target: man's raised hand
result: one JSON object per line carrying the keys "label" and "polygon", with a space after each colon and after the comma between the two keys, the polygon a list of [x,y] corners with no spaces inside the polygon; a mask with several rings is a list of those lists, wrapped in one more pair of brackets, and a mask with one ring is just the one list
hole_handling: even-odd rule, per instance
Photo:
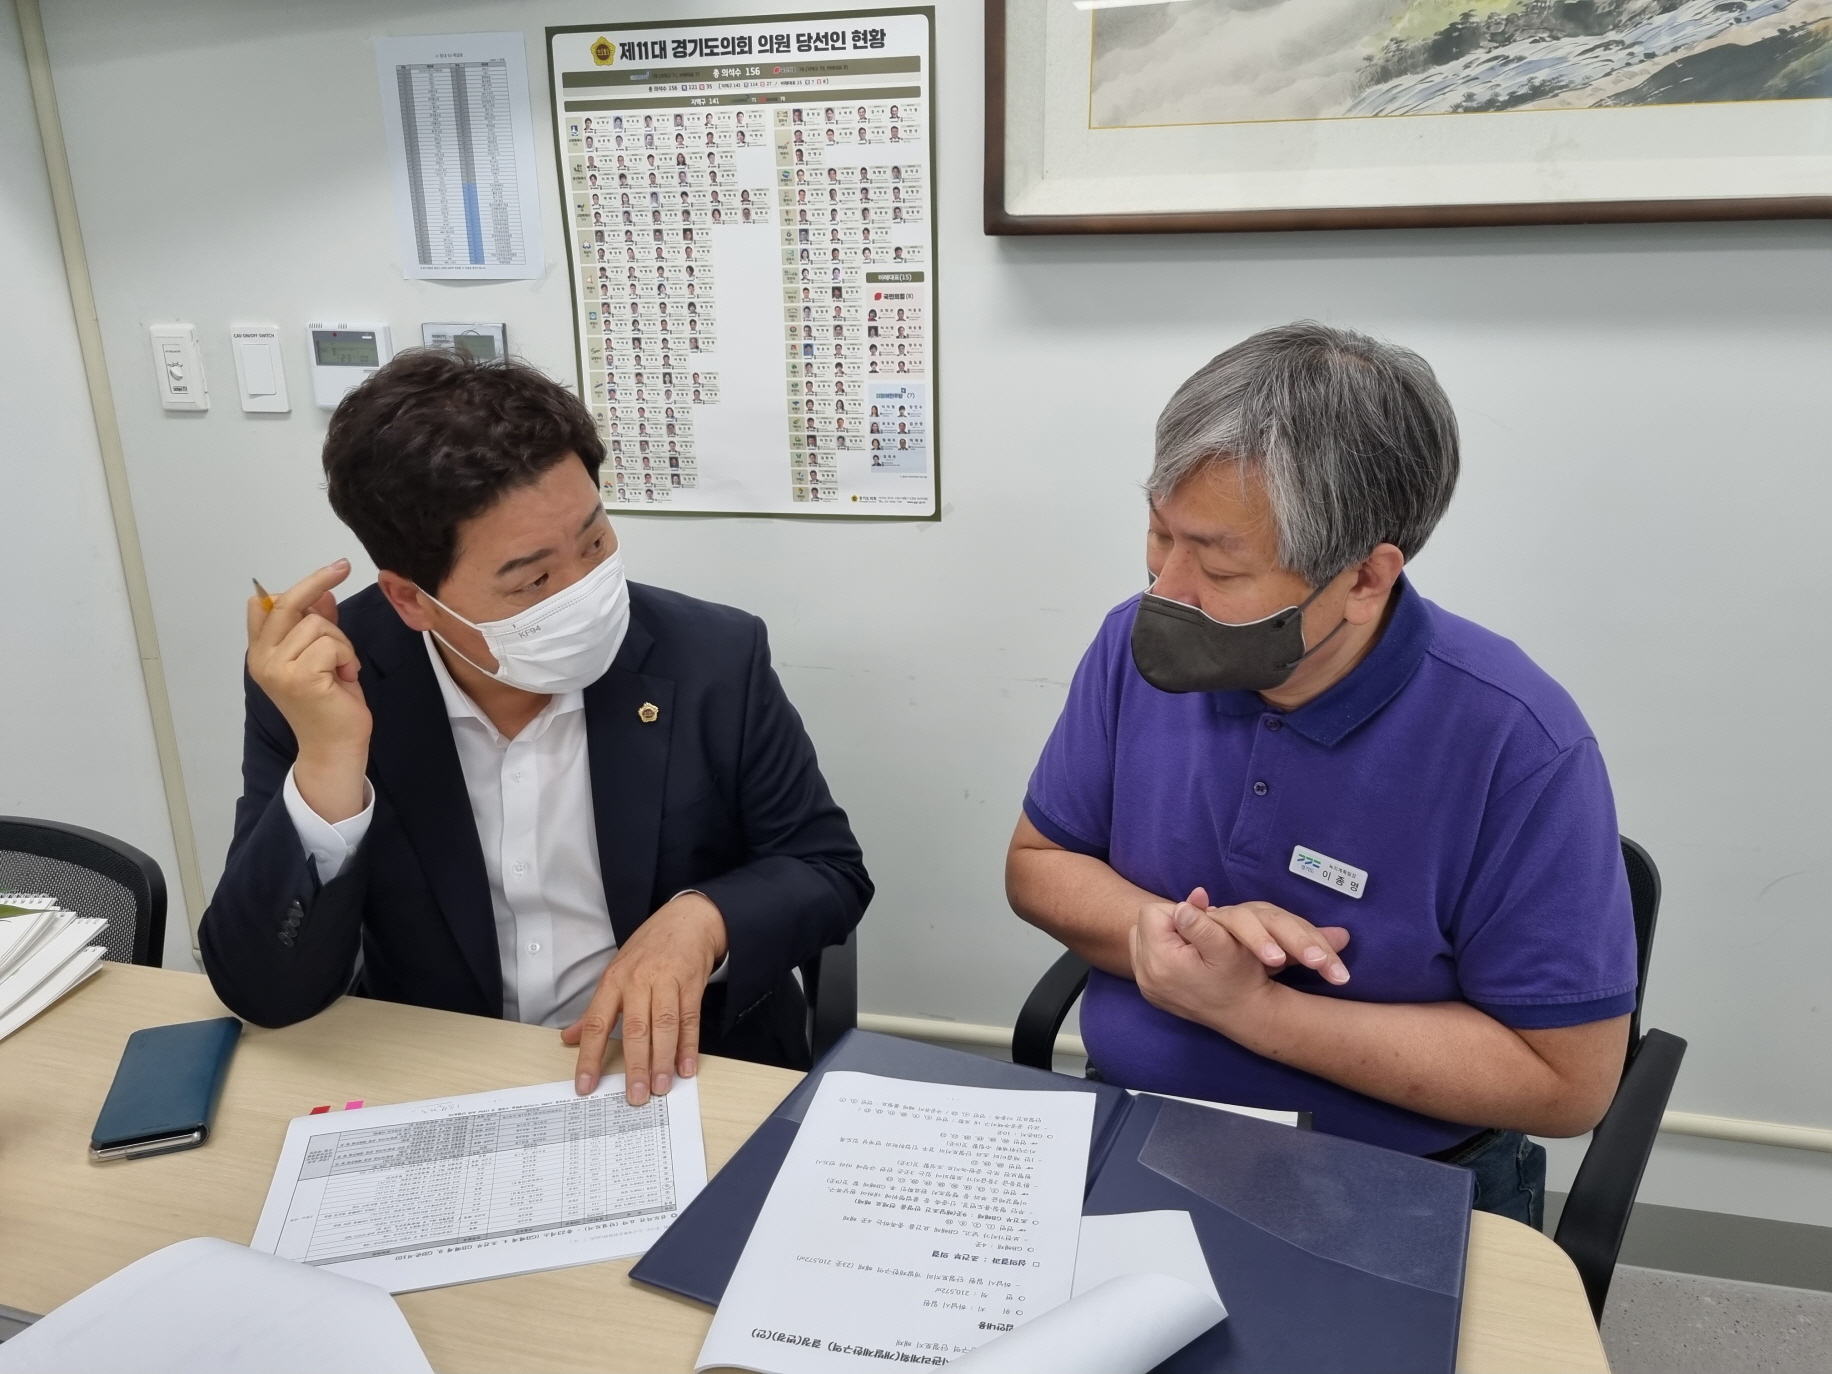
{"label": "man's raised hand", "polygon": [[359,661],[350,640],[337,626],[337,608],[331,589],[347,578],[351,564],[341,559],[305,577],[275,599],[270,611],[258,596],[249,597],[247,612],[249,673],[291,726],[299,746],[293,776],[302,797],[316,814],[333,823],[357,815],[365,808],[364,778],[372,721],[359,681]]}

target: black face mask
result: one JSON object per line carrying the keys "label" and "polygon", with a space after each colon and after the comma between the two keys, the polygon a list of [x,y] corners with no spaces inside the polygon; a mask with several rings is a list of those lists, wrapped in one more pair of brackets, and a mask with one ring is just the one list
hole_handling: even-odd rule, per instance
{"label": "black face mask", "polygon": [[1308,652],[1303,643],[1302,613],[1323,592],[1321,586],[1303,602],[1256,621],[1236,624],[1217,621],[1195,606],[1155,596],[1148,591],[1141,597],[1131,636],[1131,653],[1140,675],[1158,690],[1173,693],[1237,690],[1264,691],[1285,684],[1298,664],[1335,634],[1335,629]]}

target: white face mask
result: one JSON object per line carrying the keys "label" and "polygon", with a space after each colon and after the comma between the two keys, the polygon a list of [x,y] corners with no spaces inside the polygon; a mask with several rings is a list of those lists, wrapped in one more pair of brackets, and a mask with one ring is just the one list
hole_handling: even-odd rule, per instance
{"label": "white face mask", "polygon": [[630,619],[629,593],[620,550],[608,556],[584,578],[556,592],[515,617],[479,624],[470,622],[426,592],[427,598],[464,624],[480,633],[499,667],[493,672],[480,667],[434,631],[434,635],[472,666],[503,684],[538,694],[562,694],[585,689],[607,671],[623,642]]}

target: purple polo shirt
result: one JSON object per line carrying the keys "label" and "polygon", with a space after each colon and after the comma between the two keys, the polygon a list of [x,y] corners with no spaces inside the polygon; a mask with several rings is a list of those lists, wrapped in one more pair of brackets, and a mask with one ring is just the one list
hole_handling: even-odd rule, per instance
{"label": "purple polo shirt", "polygon": [[[1203,885],[1216,906],[1260,899],[1353,935],[1343,955],[1352,979],[1343,989],[1300,967],[1278,975],[1289,985],[1317,995],[1396,1004],[1463,1000],[1514,1029],[1566,1027],[1632,1012],[1636,986],[1634,927],[1610,787],[1595,738],[1570,697],[1513,643],[1424,601],[1402,578],[1383,637],[1349,676],[1294,712],[1279,713],[1253,692],[1164,694],[1139,677],[1128,647],[1137,597],[1111,611],[1077,670],[1063,711],[1031,779],[1024,811],[1043,834],[1062,847],[1099,858],[1142,889],[1176,900]],[[1314,1114],[1315,1128],[1418,1155],[1463,1141],[1487,1122],[1447,1123],[1385,1103],[1252,1053],[1218,1033],[1150,1006],[1131,981],[1094,971],[1080,1017],[1091,1060],[1108,1081],[1132,1088]],[[1298,845],[1369,874],[1359,899],[1289,871]]]}

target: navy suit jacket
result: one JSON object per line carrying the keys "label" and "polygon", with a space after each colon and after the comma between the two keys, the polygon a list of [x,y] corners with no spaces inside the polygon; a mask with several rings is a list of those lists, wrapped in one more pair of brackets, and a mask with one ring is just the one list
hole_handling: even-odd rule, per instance
{"label": "navy suit jacket", "polygon": [[[708,1051],[741,1020],[770,1003],[802,1005],[789,974],[855,927],[874,891],[846,817],[828,792],[810,740],[770,664],[764,624],[746,612],[633,583],[630,627],[612,667],[583,693],[596,835],[609,917],[620,944],[656,909],[685,888],[699,889],[719,907],[729,935],[729,980],[709,990],[703,1030]],[[293,732],[267,695],[247,677],[243,788],[226,867],[199,931],[204,966],[222,1002],[260,1026],[283,1026],[312,1016],[346,993],[500,1018],[502,981],[494,916],[480,842],[442,696],[420,634],[408,629],[375,586],[341,603],[338,622],[360,655],[360,683],[373,719],[368,769],[376,806],[368,834],[341,874],[322,886],[287,813],[281,789],[297,752]]]}

